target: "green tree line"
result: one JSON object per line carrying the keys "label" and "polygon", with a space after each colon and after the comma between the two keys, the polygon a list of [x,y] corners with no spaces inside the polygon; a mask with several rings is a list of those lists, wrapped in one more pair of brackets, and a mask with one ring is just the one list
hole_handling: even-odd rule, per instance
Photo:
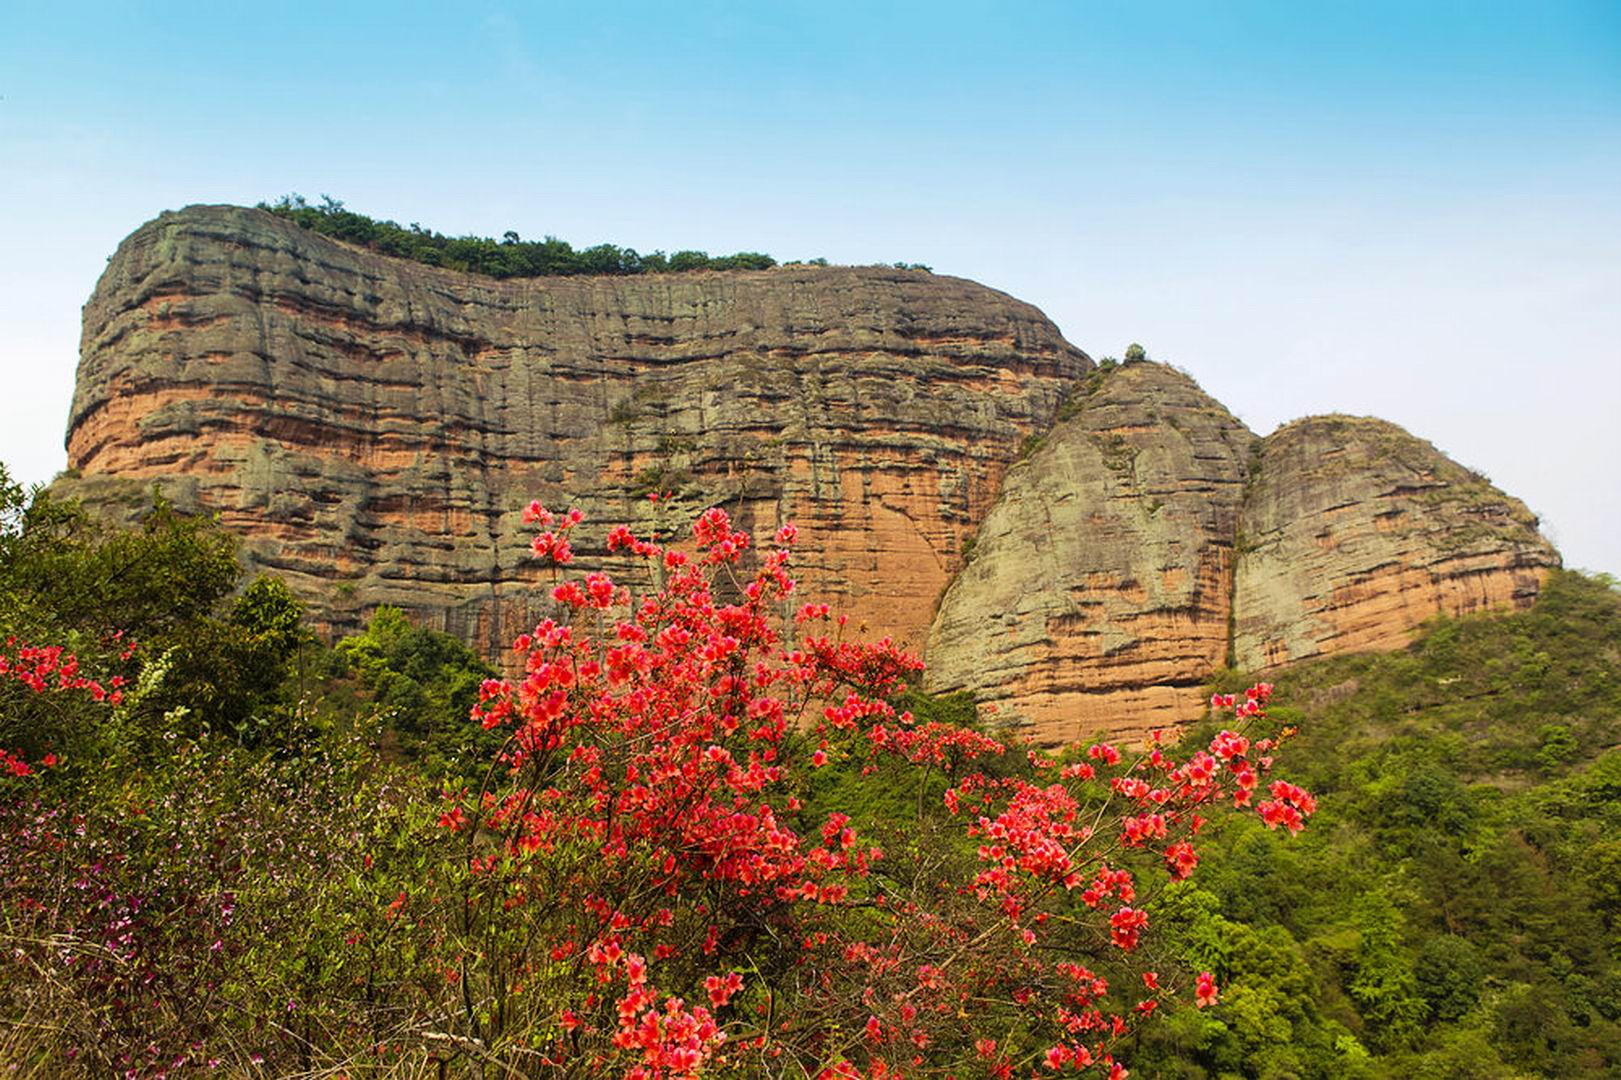
{"label": "green tree line", "polygon": [[[538,241],[524,241],[516,231],[507,231],[501,239],[471,236],[451,237],[415,223],[404,227],[391,220],[379,220],[346,208],[343,203],[328,196],[313,204],[297,193],[258,206],[309,230],[385,254],[434,266],[503,279],[579,275],[630,275],[659,272],[759,270],[778,266],[776,258],[755,251],[716,256],[697,250],[643,253],[607,242],[578,250],[566,241],[550,236]],[[824,258],[810,261],[811,265],[827,265]]]}

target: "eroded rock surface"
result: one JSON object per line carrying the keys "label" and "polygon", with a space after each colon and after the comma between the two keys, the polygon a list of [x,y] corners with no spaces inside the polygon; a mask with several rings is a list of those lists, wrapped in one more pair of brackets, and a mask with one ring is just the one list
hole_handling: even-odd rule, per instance
{"label": "eroded rock surface", "polygon": [[584,566],[613,522],[648,525],[648,491],[681,489],[688,512],[717,501],[758,531],[793,517],[809,537],[805,591],[837,603],[871,628],[919,646],[962,539],[987,511],[1024,438],[1041,429],[1090,362],[1035,308],[963,279],[882,268],[783,268],[771,271],[493,281],[388,258],[330,241],[259,210],[195,206],[143,225],[118,248],[85,310],[80,368],[67,439],[74,492],[108,505],[155,481],[181,506],[210,509],[242,536],[248,563],[284,575],[330,630],[352,629],[373,606],[388,602],[493,652],[541,611],[519,510],[532,498],[582,505],[592,520],[581,545]]}
{"label": "eroded rock surface", "polygon": [[1007,474],[1001,496],[978,531],[970,561],[947,592],[931,631],[928,653],[930,685],[940,690],[970,689],[1004,716],[1033,727],[1038,737],[1055,742],[1082,731],[1138,732],[1197,719],[1202,687],[1227,657],[1234,539],[1253,435],[1187,376],[1159,364],[1141,363],[1094,375],[1039,447]]}
{"label": "eroded rock surface", "polygon": [[[927,650],[932,689],[970,689],[1004,721],[1049,742],[1177,725],[1201,715],[1204,682],[1225,663],[1255,670],[1329,652],[1399,646],[1429,616],[1530,603],[1557,556],[1522,505],[1391,424],[1338,416],[1301,420],[1260,441],[1181,372],[1148,362],[1100,372],[1037,309],[967,280],[882,268],[787,267],[768,271],[492,281],[380,256],[317,236],[260,210],[195,206],[143,225],[118,248],[87,307],[63,490],[113,514],[136,515],[154,483],[181,508],[211,511],[240,536],[248,565],[283,575],[330,633],[354,629],[380,603],[463,637],[490,655],[552,608],[519,515],[530,498],[582,506],[591,521],[577,543],[583,570],[601,561],[600,540],[614,523],[673,530],[717,502],[758,535],[794,519],[805,537],[799,576],[806,596],[835,603],[866,629]],[[681,497],[655,511],[646,494],[674,489]]]}
{"label": "eroded rock surface", "polygon": [[1523,504],[1395,425],[1371,418],[1324,416],[1288,424],[1266,439],[1244,510],[1236,586],[1235,657],[1240,668],[1259,670],[1332,652],[1398,648],[1408,643],[1413,627],[1439,614],[1460,615],[1496,608],[1525,606],[1534,599],[1549,568],[1559,565],[1558,553],[1538,532],[1536,519]]}
{"label": "eroded rock surface", "polygon": [[1401,647],[1417,626],[1432,616],[1528,605],[1558,557],[1525,507],[1423,442],[1384,421],[1334,416],[1299,421],[1259,440],[1185,375],[1154,363],[1093,373],[1040,446],[1007,473],[1001,495],[975,537],[971,560],[949,588],[930,632],[928,680],[937,691],[969,690],[1007,722],[1052,743],[1105,732],[1126,738],[1196,720],[1204,710],[1204,685],[1224,664],[1259,672],[1324,653]]}

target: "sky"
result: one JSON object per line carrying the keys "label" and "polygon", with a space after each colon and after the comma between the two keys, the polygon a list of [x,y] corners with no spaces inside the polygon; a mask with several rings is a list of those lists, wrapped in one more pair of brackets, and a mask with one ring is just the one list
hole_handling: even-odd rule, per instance
{"label": "sky", "polygon": [[199,202],[251,203],[288,193],[329,194],[366,213],[456,234],[547,236],[652,249],[752,250],[845,263],[916,261],[1034,302],[1092,356],[1119,355],[1131,341],[1189,372],[1260,435],[1300,415],[1339,411],[1393,419],[1528,503],[1572,567],[1621,572],[1621,2],[1475,2],[923,3],[394,3],[0,4],[0,459],[23,481],[46,481],[62,467],[82,305],[119,240],[162,210]]}

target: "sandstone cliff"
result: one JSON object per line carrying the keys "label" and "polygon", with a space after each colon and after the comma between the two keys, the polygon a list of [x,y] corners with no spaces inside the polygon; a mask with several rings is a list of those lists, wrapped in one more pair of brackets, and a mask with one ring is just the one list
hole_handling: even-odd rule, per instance
{"label": "sandstone cliff", "polygon": [[1007,474],[1002,493],[976,536],[971,561],[951,585],[930,631],[928,684],[937,691],[968,690],[1008,719],[1055,743],[1100,730],[1129,735],[1197,720],[1203,709],[1202,686],[1224,665],[1255,672],[1327,652],[1402,647],[1418,624],[1432,617],[1529,604],[1557,556],[1524,506],[1398,428],[1383,421],[1333,416],[1298,421],[1262,440],[1251,434],[1184,374],[1156,364],[1135,364],[1092,376],[1043,443]]}
{"label": "sandstone cliff", "polygon": [[835,603],[868,629],[926,649],[932,689],[970,689],[1005,721],[1053,742],[1100,730],[1126,734],[1197,718],[1205,681],[1224,664],[1260,669],[1323,652],[1400,646],[1426,617],[1530,602],[1556,556],[1523,506],[1390,424],[1335,416],[1298,422],[1261,441],[1180,372],[1149,362],[1100,371],[1036,309],[967,280],[884,268],[785,267],[766,271],[492,281],[392,259],[323,238],[262,211],[195,206],[143,225],[118,248],[87,306],[63,489],[111,513],[136,514],[154,482],[181,507],[212,511],[241,536],[247,563],[285,576],[331,633],[352,629],[384,602],[493,654],[547,611],[519,513],[531,498],[582,506],[592,521],[578,546],[586,569],[611,524],[650,525],[649,491],[679,491],[667,528],[718,502],[758,533],[792,518],[805,534],[804,593]]}
{"label": "sandstone cliff", "polygon": [[1200,689],[1228,652],[1233,556],[1245,471],[1254,436],[1188,378],[1162,365],[1141,363],[1093,378],[1064,410],[1066,414],[1038,448],[1009,472],[1001,497],[978,530],[970,561],[947,592],[931,631],[928,650],[930,685],[941,690],[970,689],[1002,713],[1055,737],[1072,731],[1170,726],[1195,715]]}
{"label": "sandstone cliff", "polygon": [[768,528],[792,516],[814,541],[804,584],[870,625],[919,646],[962,539],[986,513],[1023,439],[1045,427],[1073,383],[1092,366],[1036,309],[966,280],[884,268],[821,268],[496,282],[387,258],[332,242],[258,210],[195,206],[143,225],[118,248],[86,308],[78,382],[68,429],[69,463],[91,501],[112,502],[110,478],[160,484],[181,505],[212,509],[244,538],[248,562],[284,575],[333,630],[354,627],[370,607],[389,602],[492,651],[536,617],[522,508],[532,498],[582,505],[593,521],[581,554],[616,521],[645,525],[647,491],[681,489],[689,509],[721,501],[747,525]]}
{"label": "sandstone cliff", "polygon": [[1440,613],[1456,615],[1531,602],[1558,555],[1536,530],[1536,519],[1524,505],[1396,426],[1376,419],[1327,415],[1287,424],[1265,440],[1244,510],[1235,594],[1235,659],[1240,667],[1257,670],[1330,652],[1395,648],[1407,643],[1411,626]]}

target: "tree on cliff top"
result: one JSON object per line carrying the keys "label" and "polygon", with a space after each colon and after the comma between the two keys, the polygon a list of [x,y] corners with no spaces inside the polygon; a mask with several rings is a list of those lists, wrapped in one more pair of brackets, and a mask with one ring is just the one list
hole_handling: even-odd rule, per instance
{"label": "tree on cliff top", "polygon": [[604,243],[580,250],[551,235],[540,241],[523,241],[515,230],[507,230],[500,240],[471,236],[449,237],[414,223],[407,228],[388,220],[378,220],[347,209],[341,201],[325,195],[314,206],[297,194],[257,206],[310,230],[389,255],[449,269],[499,278],[584,275],[631,275],[655,272],[762,270],[778,265],[772,256],[750,251],[715,257],[701,251],[641,254],[632,249]]}

